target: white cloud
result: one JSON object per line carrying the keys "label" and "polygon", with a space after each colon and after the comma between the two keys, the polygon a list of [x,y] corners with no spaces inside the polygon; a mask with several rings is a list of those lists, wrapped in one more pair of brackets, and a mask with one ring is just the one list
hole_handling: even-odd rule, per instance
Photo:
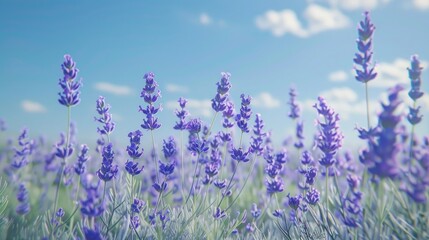
{"label": "white cloud", "polygon": [[374,9],[379,6],[390,2],[390,0],[328,0],[333,7],[339,7],[348,10],[355,10],[359,9],[368,10]]}
{"label": "white cloud", "polygon": [[347,80],[348,76],[346,72],[341,70],[337,71],[330,73],[328,77],[330,81],[335,82],[345,82],[343,81]]}
{"label": "white cloud", "polygon": [[[407,68],[410,67],[410,60],[401,58],[397,58],[392,62],[382,62],[378,63],[375,67],[375,71],[378,73],[377,77],[373,80],[369,82],[369,86],[374,87],[380,87],[384,88],[391,87],[397,84],[409,84],[410,81],[408,77],[408,72]],[[421,60],[421,64],[425,71],[428,62]]]}
{"label": "white cloud", "polygon": [[21,102],[21,106],[24,111],[34,113],[42,113],[47,111],[47,109],[41,104],[40,103],[28,100],[24,100]]}
{"label": "white cloud", "polygon": [[187,87],[174,84],[167,84],[166,86],[166,90],[167,92],[176,93],[184,93],[188,92],[188,88]]}
{"label": "white cloud", "polygon": [[307,26],[305,28],[294,11],[287,9],[280,11],[276,11],[272,10],[268,11],[263,15],[256,18],[256,25],[259,29],[271,31],[273,35],[280,37],[288,33],[301,37],[306,37],[325,31],[344,28],[348,26],[350,23],[349,19],[337,9],[330,9],[314,4],[310,4],[304,11],[303,17],[306,21]]}
{"label": "white cloud", "polygon": [[100,91],[110,93],[116,95],[130,95],[132,92],[131,88],[127,86],[113,84],[106,82],[99,82],[95,84],[95,89]]}
{"label": "white cloud", "polygon": [[257,96],[252,99],[252,102],[255,107],[266,108],[276,108],[280,106],[280,101],[277,99],[276,99],[270,94],[266,92],[262,92]]}
{"label": "white cloud", "polygon": [[429,0],[413,0],[413,2],[412,2],[415,8],[422,10],[426,10],[429,9]]}
{"label": "white cloud", "polygon": [[[321,92],[319,95],[326,99],[328,105],[332,107],[336,113],[338,113],[341,119],[345,120],[350,119],[350,115],[362,115],[366,116],[366,103],[364,99],[359,99],[356,92],[350,88],[346,87],[342,87],[338,88],[335,88]],[[302,104],[304,110],[311,111],[316,111],[313,106],[318,101],[315,99],[307,99]],[[378,102],[374,100],[370,100],[370,110],[371,118],[374,118],[376,113],[379,109]]]}
{"label": "white cloud", "polygon": [[199,23],[203,25],[210,25],[213,21],[211,17],[206,13],[201,13],[199,17]]}
{"label": "white cloud", "polygon": [[[207,99],[200,100],[194,99],[188,99],[188,103],[186,105],[187,110],[188,110],[192,117],[193,116],[205,117],[209,117],[212,115],[211,100]],[[166,103],[166,107],[173,110],[179,108],[177,101],[169,101]]]}

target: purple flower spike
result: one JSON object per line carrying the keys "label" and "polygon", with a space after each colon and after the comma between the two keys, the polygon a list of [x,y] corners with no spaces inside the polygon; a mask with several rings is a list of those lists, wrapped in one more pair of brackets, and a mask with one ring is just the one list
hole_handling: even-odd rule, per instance
{"label": "purple flower spike", "polygon": [[408,69],[409,77],[411,81],[411,89],[408,94],[412,100],[413,99],[415,101],[421,97],[422,97],[424,93],[420,90],[421,86],[421,77],[422,69],[424,69],[420,66],[420,62],[417,55],[413,55],[411,58],[411,68],[406,68]]}
{"label": "purple flower spike", "polygon": [[267,193],[270,195],[280,192],[281,192],[284,190],[284,186],[283,181],[280,177],[276,176],[275,178],[271,179],[266,179]]}
{"label": "purple flower spike", "polygon": [[362,150],[360,157],[361,162],[368,166],[369,172],[381,178],[389,177],[390,178],[395,178],[400,172],[399,160],[397,156],[401,151],[400,146],[397,142],[396,138],[398,125],[401,120],[401,115],[395,115],[395,111],[401,103],[399,96],[400,91],[402,91],[403,87],[399,85],[389,89],[388,102],[387,104],[382,103],[383,110],[379,115],[379,130],[373,132],[373,139],[368,139],[368,149]]}
{"label": "purple flower spike", "polygon": [[19,187],[16,197],[19,203],[17,207],[16,208],[16,213],[20,215],[24,215],[28,213],[30,210],[30,206],[28,198],[28,192],[24,184],[20,184]]}
{"label": "purple flower spike", "polygon": [[63,71],[63,78],[59,80],[59,84],[62,90],[63,91],[57,94],[61,97],[58,100],[60,104],[69,107],[77,105],[80,101],[79,95],[80,95],[81,80],[75,82],[75,79],[79,70],[75,67],[76,63],[73,60],[70,55],[66,54],[64,57],[64,62],[61,66]]}
{"label": "purple flower spike", "polygon": [[245,151],[241,148],[235,149],[237,148],[234,148],[232,149],[231,158],[237,161],[238,162],[248,162],[249,160],[248,156],[250,152],[249,150]]}
{"label": "purple flower spike", "polygon": [[96,109],[99,115],[101,115],[97,118],[93,118],[100,123],[103,124],[103,128],[101,128],[97,127],[97,130],[100,135],[108,135],[113,132],[114,128],[115,128],[115,124],[112,120],[112,116],[109,112],[110,108],[110,105],[106,104],[105,105],[105,100],[103,96],[101,96],[97,99],[96,104]]}
{"label": "purple flower spike", "polygon": [[130,157],[134,160],[138,159],[142,156],[143,152],[143,147],[140,151],[140,144],[141,138],[143,135],[141,131],[139,130],[135,130],[137,131],[131,132],[127,135],[130,139],[130,145],[127,146],[127,149],[126,149],[129,156]]}
{"label": "purple flower spike", "polygon": [[372,39],[375,28],[371,21],[370,17],[369,12],[364,12],[365,19],[360,22],[358,29],[358,34],[359,38],[357,39],[358,53],[355,54],[354,63],[361,67],[359,68],[355,67],[356,76],[355,77],[359,82],[366,83],[374,79],[378,75],[374,70],[374,65],[372,62],[372,58],[373,54],[372,49]]}
{"label": "purple flower spike", "polygon": [[250,150],[253,154],[254,153],[259,156],[263,154],[264,147],[263,144],[266,133],[264,132],[263,131],[264,124],[260,114],[256,114],[255,124],[253,130],[254,136],[250,137],[252,138],[252,142],[250,144]]}
{"label": "purple flower spike", "polygon": [[19,169],[22,167],[27,165],[29,161],[28,158],[32,153],[33,146],[34,144],[34,140],[32,140],[28,139],[28,130],[24,128],[18,138],[19,149],[18,147],[14,149],[15,153],[13,157],[13,161],[11,164],[13,168]]}
{"label": "purple flower spike", "polygon": [[298,104],[296,101],[297,92],[296,91],[294,88],[290,88],[289,94],[290,98],[289,103],[290,107],[290,111],[288,116],[292,119],[294,120],[300,117],[300,109]]}
{"label": "purple flower spike", "polygon": [[212,102],[212,108],[217,112],[221,112],[225,110],[226,108],[226,103],[229,93],[229,89],[231,88],[231,84],[229,80],[231,75],[228,73],[222,72],[221,75],[222,76],[220,82],[217,82],[217,93],[213,99],[211,100]]}
{"label": "purple flower spike", "polygon": [[200,119],[195,118],[195,119],[190,120],[186,125],[186,129],[192,134],[199,134],[197,133],[201,132],[202,127],[202,123]]}
{"label": "purple flower spike", "polygon": [[307,203],[311,205],[315,205],[319,202],[320,198],[320,194],[318,190],[314,188],[311,189],[311,190],[306,193],[305,199]]}
{"label": "purple flower spike", "polygon": [[83,229],[84,231],[85,240],[103,240],[105,239],[102,235],[97,225],[94,230],[89,228],[85,226]]}
{"label": "purple flower spike", "polygon": [[339,128],[339,117],[337,113],[335,113],[333,109],[328,106],[325,100],[321,97],[318,98],[319,104],[314,105],[319,114],[325,119],[325,122],[318,122],[320,129],[317,146],[321,150],[323,154],[319,162],[323,166],[328,167],[332,166],[335,162],[335,156],[338,150],[342,145],[343,136]]}
{"label": "purple flower spike", "polygon": [[109,145],[103,147],[103,150],[102,155],[103,159],[101,168],[97,171],[97,176],[102,180],[106,182],[112,180],[113,176],[114,178],[118,172],[118,167],[117,165],[113,165],[114,153],[113,148],[111,143],[107,144]]}
{"label": "purple flower spike", "polygon": [[141,96],[148,105],[144,108],[141,106],[139,106],[139,110],[145,115],[145,119],[143,120],[143,124],[141,124],[141,128],[148,130],[153,130],[157,129],[161,127],[161,123],[158,123],[158,118],[154,116],[161,110],[162,110],[161,106],[155,107],[154,104],[161,96],[160,91],[156,89],[158,86],[157,82],[154,79],[155,75],[150,72],[144,75],[144,78],[146,81],[145,87],[142,89]]}
{"label": "purple flower spike", "polygon": [[293,209],[296,211],[300,205],[302,197],[300,194],[296,196],[291,197],[289,193],[288,196],[287,196],[289,200],[288,201],[288,205]]}
{"label": "purple flower spike", "polygon": [[89,159],[88,153],[89,147],[88,149],[87,145],[82,145],[81,147],[81,151],[78,157],[78,161],[77,162],[74,166],[75,173],[79,175],[83,174],[85,171],[85,164]]}
{"label": "purple flower spike", "polygon": [[179,98],[178,102],[181,109],[176,111],[175,114],[179,119],[178,123],[176,120],[176,124],[174,127],[175,130],[185,130],[187,124],[185,119],[189,114],[187,110],[185,110],[186,105],[188,101],[184,98],[180,97],[182,98]]}

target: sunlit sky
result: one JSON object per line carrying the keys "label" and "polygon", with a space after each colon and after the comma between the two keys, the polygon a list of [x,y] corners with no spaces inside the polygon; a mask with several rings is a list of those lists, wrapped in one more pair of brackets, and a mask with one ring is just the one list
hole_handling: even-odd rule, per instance
{"label": "sunlit sky", "polygon": [[[72,109],[72,119],[77,125],[79,142],[90,143],[96,141],[95,102],[101,94],[112,107],[111,111],[117,127],[111,137],[120,142],[127,142],[127,133],[140,128],[144,116],[136,110],[145,103],[138,97],[144,84],[143,75],[148,71],[154,72],[162,94],[161,102],[164,109],[159,116],[162,127],[157,133],[158,139],[177,134],[172,128],[175,121],[174,111],[177,99],[182,96],[190,100],[189,109],[193,117],[200,117],[208,123],[213,115],[210,106],[210,100],[216,92],[215,84],[220,78],[220,72],[231,72],[231,97],[238,106],[241,92],[253,96],[253,113],[261,113],[268,130],[273,130],[273,139],[280,143],[285,136],[293,131],[294,125],[288,117],[288,91],[291,86],[297,88],[302,109],[306,135],[309,139],[315,130],[314,121],[316,113],[312,106],[319,95],[324,96],[341,116],[341,126],[347,144],[355,144],[358,140],[354,125],[366,126],[364,102],[364,86],[354,79],[352,59],[356,51],[357,25],[362,18],[362,11],[369,10],[376,28],[374,39],[374,58],[379,77],[369,84],[369,89],[373,124],[379,107],[379,100],[387,88],[401,82],[409,90],[407,70],[411,54],[418,54],[426,67],[429,60],[429,0],[351,0],[277,1],[273,0],[255,1],[244,0],[194,1],[119,1],[72,1],[8,1],[0,0],[0,117],[6,121],[8,129],[3,136],[15,137],[22,128],[27,127],[32,137],[43,135],[55,142],[66,127],[66,108],[57,103],[59,88],[57,83],[62,74],[60,66],[66,53],[71,54],[77,63],[84,85],[81,90],[81,103]],[[423,115],[429,116],[429,94],[418,102],[423,106]],[[423,71],[423,91],[429,93],[428,73]],[[429,134],[429,127],[423,123],[418,126],[417,132]]]}

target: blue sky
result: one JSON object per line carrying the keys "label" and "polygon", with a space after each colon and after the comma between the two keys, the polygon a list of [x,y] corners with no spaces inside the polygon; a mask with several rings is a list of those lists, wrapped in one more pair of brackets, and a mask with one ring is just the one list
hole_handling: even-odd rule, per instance
{"label": "blue sky", "polygon": [[[279,142],[295,127],[288,117],[288,90],[292,85],[298,89],[307,136],[313,133],[316,114],[311,107],[319,95],[325,96],[341,116],[341,127],[346,136],[345,140],[349,145],[356,142],[355,124],[366,126],[363,85],[354,80],[352,59],[356,50],[357,26],[364,10],[370,10],[376,29],[374,40],[374,58],[379,77],[370,84],[371,109],[375,113],[379,108],[378,102],[386,88],[399,82],[409,86],[406,69],[411,55],[417,53],[426,67],[429,60],[429,48],[427,44],[429,37],[429,0],[381,0],[247,1],[122,1],[118,4],[114,1],[6,1],[0,0],[0,117],[6,120],[8,127],[7,135],[14,136],[24,127],[28,127],[32,136],[43,134],[54,141],[66,126],[66,108],[57,103],[57,95],[60,90],[57,83],[61,75],[60,67],[65,53],[71,54],[80,70],[79,75],[83,80],[82,103],[72,109],[72,118],[77,124],[80,142],[94,142],[96,138],[95,103],[98,96],[103,95],[112,107],[112,115],[118,126],[112,137],[121,142],[127,141],[126,133],[139,128],[143,117],[137,110],[142,101],[139,96],[144,83],[142,76],[149,71],[155,72],[162,94],[163,111],[159,116],[163,127],[158,133],[160,139],[175,133],[171,129],[175,120],[174,114],[175,102],[181,95],[189,99],[191,115],[210,121],[212,113],[209,108],[209,101],[215,94],[215,84],[220,78],[220,72],[227,71],[231,73],[232,89],[231,96],[238,106],[240,93],[250,94],[254,99],[254,112],[261,113],[268,129],[273,130],[273,138]],[[429,98],[427,94],[421,101],[424,115],[429,116]],[[425,82],[429,75],[423,72],[423,90],[428,93],[429,85]],[[429,127],[419,124],[418,131],[428,133]]]}

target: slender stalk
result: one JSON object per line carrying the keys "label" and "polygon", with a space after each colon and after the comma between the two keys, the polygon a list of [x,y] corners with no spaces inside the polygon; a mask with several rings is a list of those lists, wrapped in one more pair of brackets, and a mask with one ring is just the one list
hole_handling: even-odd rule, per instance
{"label": "slender stalk", "polygon": [[66,143],[65,147],[66,149],[66,153],[65,157],[64,157],[59,170],[59,177],[56,188],[54,204],[53,217],[52,219],[54,219],[57,208],[58,202],[58,197],[60,186],[62,181],[62,177],[67,158],[68,153],[68,149],[70,134],[70,126],[71,112],[71,108],[69,105],[67,108],[67,122]]}
{"label": "slender stalk", "polygon": [[183,138],[183,130],[181,130],[180,133],[180,144],[181,154],[180,152],[181,158],[181,185],[182,199],[184,196],[184,191],[185,179],[184,174],[185,170],[184,163],[184,159]]}
{"label": "slender stalk", "polygon": [[156,169],[156,179],[158,183],[159,181],[158,165],[158,164],[156,156],[156,152],[155,143],[154,137],[153,130],[151,130],[151,137],[152,141],[153,149],[155,156],[154,160]]}
{"label": "slender stalk", "polygon": [[329,190],[328,186],[329,187],[328,183],[329,173],[329,167],[326,167],[326,171],[325,178],[326,178],[325,183],[326,190],[325,197],[325,201],[326,207],[325,211],[326,215],[326,221],[327,227],[329,223],[329,219],[328,215],[329,211],[328,206],[329,208],[328,199]]}
{"label": "slender stalk", "polygon": [[368,90],[368,84],[369,83],[365,82],[365,87],[366,103],[367,118],[367,122],[368,130],[369,130],[371,126],[370,119],[369,101]]}
{"label": "slender stalk", "polygon": [[[414,137],[415,125],[412,125],[411,128],[410,138],[409,155],[409,166],[412,167],[413,165],[413,157],[414,159],[413,152],[413,145]],[[413,101],[413,108],[416,108],[416,101]]]}

